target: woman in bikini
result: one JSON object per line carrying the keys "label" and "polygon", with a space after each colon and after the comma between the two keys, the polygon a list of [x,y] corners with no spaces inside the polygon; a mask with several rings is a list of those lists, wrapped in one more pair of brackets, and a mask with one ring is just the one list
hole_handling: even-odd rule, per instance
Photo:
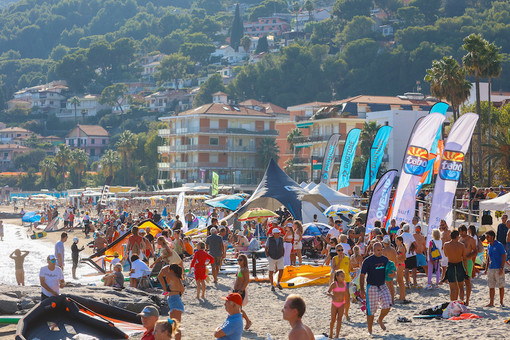
{"label": "woman in bikini", "polygon": [[210,263],[214,263],[214,258],[209,254],[205,250],[205,243],[201,241],[198,244],[198,248],[194,255],[191,263],[190,268],[195,268],[195,273],[194,273],[197,286],[197,299],[201,298],[200,297],[200,292],[202,292],[202,298],[205,299],[206,282],[205,281],[207,278],[206,270],[207,260]]}
{"label": "woman in bikini", "polygon": [[299,221],[294,221],[293,227],[294,231],[294,249],[295,249],[299,265],[302,265],[302,248],[303,228],[302,223]]}
{"label": "woman in bikini", "polygon": [[399,288],[399,300],[401,303],[405,303],[406,289],[404,279],[405,266],[406,252],[406,248],[404,244],[402,236],[396,237],[397,263],[397,281]]}
{"label": "woman in bikini", "polygon": [[284,245],[284,265],[286,266],[291,265],[291,255],[293,248],[294,237],[294,233],[292,227],[292,221],[291,223],[286,225],[285,230],[285,236],[283,237]]}
{"label": "woman in bikini", "polygon": [[[158,276],[158,278],[164,290],[164,293],[167,297],[167,301],[169,308],[169,315],[171,319],[176,319],[180,324],[182,314],[184,311],[184,306],[181,297],[185,289],[181,279],[183,274],[182,269],[178,264],[172,264],[163,268]],[[181,338],[181,331],[179,330],[176,334],[175,339],[180,340]]]}
{"label": "woman in bikini", "polygon": [[331,303],[331,317],[329,338],[333,340],[333,329],[336,322],[336,334],[335,338],[339,338],[344,310],[345,298],[348,293],[347,286],[344,280],[345,278],[345,273],[341,270],[337,270],[334,274],[334,280],[331,284],[328,291],[327,295],[332,298]]}
{"label": "woman in bikini", "polygon": [[332,274],[338,271],[343,271],[344,275],[344,279],[343,280],[347,289],[345,296],[344,313],[347,321],[350,321],[349,315],[350,301],[349,287],[352,280],[349,272],[350,270],[350,261],[348,256],[345,256],[345,253],[343,251],[343,247],[340,243],[336,247],[337,253],[338,255],[333,258],[332,262],[335,268]]}
{"label": "woman in bikini", "polygon": [[[248,259],[245,254],[240,254],[237,259],[240,268],[236,275],[236,277],[233,288],[232,292],[240,294],[243,300],[243,306],[247,305],[247,287],[250,281],[249,276]],[[246,321],[245,330],[249,329],[252,323],[248,317],[244,310],[241,310],[243,319]]]}

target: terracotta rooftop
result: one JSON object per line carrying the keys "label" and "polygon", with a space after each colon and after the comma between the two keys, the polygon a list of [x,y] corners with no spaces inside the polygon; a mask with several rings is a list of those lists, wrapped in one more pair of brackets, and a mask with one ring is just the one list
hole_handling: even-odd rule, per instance
{"label": "terracotta rooftop", "polygon": [[257,100],[253,99],[249,99],[239,103],[239,105],[246,106],[258,106],[264,109],[266,113],[277,114],[289,114],[289,111],[277,105],[270,103],[263,103]]}
{"label": "terracotta rooftop", "polygon": [[32,133],[32,131],[19,127],[9,127],[0,130],[0,133],[11,133],[15,132],[28,133]]}
{"label": "terracotta rooftop", "polygon": [[254,110],[243,106],[231,105],[219,103],[211,103],[189,110],[179,113],[178,116],[182,116],[200,114],[225,115],[232,115],[251,116],[272,117],[275,115],[267,113]]}
{"label": "terracotta rooftop", "polygon": [[109,134],[102,126],[98,125],[84,125],[78,124],[74,129],[78,128],[82,131],[88,136],[109,136]]}
{"label": "terracotta rooftop", "polygon": [[13,149],[25,150],[29,150],[30,148],[23,146],[21,146],[17,144],[0,144],[0,149],[4,150]]}

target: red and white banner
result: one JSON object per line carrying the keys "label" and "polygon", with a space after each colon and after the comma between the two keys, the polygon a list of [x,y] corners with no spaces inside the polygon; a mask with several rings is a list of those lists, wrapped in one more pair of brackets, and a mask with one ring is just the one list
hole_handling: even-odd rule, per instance
{"label": "red and white banner", "polygon": [[469,147],[472,135],[478,120],[478,115],[474,113],[465,113],[455,123],[450,132],[446,143],[444,149],[440,164],[432,199],[428,229],[427,234],[427,245],[431,238],[432,229],[438,229],[440,221],[443,219],[451,226],[452,218],[451,210],[454,198],[463,167],[464,156]]}

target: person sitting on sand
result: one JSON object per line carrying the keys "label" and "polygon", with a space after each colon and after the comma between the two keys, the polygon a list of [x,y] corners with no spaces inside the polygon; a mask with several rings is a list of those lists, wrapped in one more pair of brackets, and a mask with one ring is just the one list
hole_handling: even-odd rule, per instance
{"label": "person sitting on sand", "polygon": [[175,337],[179,330],[180,324],[177,320],[170,318],[166,320],[161,320],[157,321],[155,325],[153,334],[154,336],[154,340],[163,340],[176,339]]}
{"label": "person sitting on sand", "polygon": [[[249,275],[248,263],[248,259],[245,254],[241,254],[237,259],[240,268],[236,275],[236,277],[233,288],[232,292],[240,294],[243,300],[243,305],[247,305],[247,287],[250,281]],[[243,318],[246,321],[245,330],[248,330],[251,326],[252,322],[248,317],[244,310],[241,310]]]}
{"label": "person sitting on sand", "polygon": [[124,288],[124,276],[122,272],[122,265],[118,262],[114,267],[114,272],[112,273],[106,274],[103,278],[104,282],[104,286],[108,286],[118,288]]}
{"label": "person sitting on sand", "polygon": [[149,267],[142,261],[140,259],[138,255],[132,255],[130,259],[131,260],[130,283],[130,287],[137,288],[140,280],[142,277],[147,275],[151,272],[150,271]]}
{"label": "person sitting on sand", "polygon": [[214,333],[214,337],[219,339],[232,340],[240,340],[243,332],[243,322],[241,310],[242,302],[242,297],[237,293],[230,293],[227,297],[221,298],[226,301],[224,305],[227,312],[229,314],[226,320],[221,326],[217,327]]}
{"label": "person sitting on sand", "polygon": [[80,250],[78,247],[79,238],[78,237],[74,237],[73,239],[73,243],[71,247],[72,257],[72,264],[73,262],[72,269],[72,275],[73,279],[77,280],[76,274],[76,270],[78,265],[79,259],[79,253],[85,249],[83,245]]}
{"label": "person sitting on sand", "polygon": [[289,333],[288,338],[290,340],[314,340],[315,338],[313,333],[309,327],[302,322],[302,318],[305,313],[306,309],[306,305],[304,299],[300,295],[294,294],[290,294],[286,299],[286,301],[282,310],[283,318],[284,320],[288,321],[292,329]]}
{"label": "person sitting on sand", "polygon": [[29,251],[22,251],[19,249],[17,249],[11,253],[9,257],[15,261],[15,273],[17,284],[20,285],[24,286],[25,284],[24,270],[23,266],[25,258],[29,253]]}
{"label": "person sitting on sand", "polygon": [[444,252],[448,259],[448,265],[446,275],[446,279],[448,280],[450,289],[450,300],[455,301],[459,299],[464,301],[464,282],[466,275],[464,268],[464,263],[466,260],[466,249],[464,245],[459,242],[459,232],[455,230],[451,232],[451,241],[444,244]]}
{"label": "person sitting on sand", "polygon": [[[389,261],[388,258],[383,255],[383,248],[381,243],[378,242],[373,245],[373,255],[366,258],[363,262],[360,277],[360,292],[362,298],[366,298],[367,312],[367,326],[369,335],[372,336],[372,328],[375,314],[379,306],[381,307],[381,312],[377,322],[383,330],[386,330],[383,320],[390,310],[391,304],[391,295],[388,288],[385,283],[386,273],[386,266]],[[365,292],[365,277],[366,275],[367,289]],[[395,273],[387,275],[392,278],[394,277]]]}
{"label": "person sitting on sand", "polygon": [[[158,279],[162,286],[164,291],[167,296],[167,302],[169,309],[169,317],[180,322],[184,308],[181,297],[184,292],[185,288],[182,282],[182,277],[183,273],[182,268],[178,264],[174,264],[163,267],[158,276]],[[180,340],[182,335],[180,331],[176,333],[175,339]]]}
{"label": "person sitting on sand", "polygon": [[335,326],[335,323],[337,323],[336,332],[335,338],[339,338],[339,333],[340,333],[345,304],[348,299],[349,291],[347,283],[345,281],[345,274],[343,270],[339,269],[334,272],[334,279],[329,288],[327,295],[332,298],[331,303],[331,316],[329,338],[333,340],[333,330]]}
{"label": "person sitting on sand", "polygon": [[205,243],[201,241],[198,244],[198,248],[194,255],[191,263],[190,268],[195,268],[194,274],[196,282],[197,290],[197,299],[201,298],[200,297],[200,291],[202,294],[202,299],[205,299],[206,282],[205,281],[207,278],[206,267],[207,263],[213,264],[216,259],[205,251]]}

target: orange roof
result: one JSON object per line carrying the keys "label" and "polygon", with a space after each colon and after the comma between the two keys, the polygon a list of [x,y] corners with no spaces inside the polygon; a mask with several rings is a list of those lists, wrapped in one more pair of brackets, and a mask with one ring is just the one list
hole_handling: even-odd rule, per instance
{"label": "orange roof", "polygon": [[0,144],[0,149],[6,150],[13,149],[24,150],[22,151],[30,150],[30,148],[16,144]]}
{"label": "orange roof", "polygon": [[211,103],[186,111],[179,113],[178,116],[183,116],[199,114],[224,115],[233,115],[250,116],[254,116],[273,117],[274,115],[267,113],[258,111],[242,106],[232,105],[217,103]]}
{"label": "orange roof", "polygon": [[249,99],[239,103],[239,105],[246,106],[258,106],[264,109],[264,112],[274,114],[289,114],[289,111],[277,105],[267,102],[269,103],[263,103],[257,100],[253,99]]}
{"label": "orange roof", "polygon": [[32,131],[19,127],[9,127],[0,130],[0,133],[6,133],[17,132],[28,133],[32,133]]}
{"label": "orange roof", "polygon": [[229,96],[225,93],[220,91],[217,92],[212,94],[212,96]]}
{"label": "orange roof", "polygon": [[79,124],[75,127],[78,128],[82,131],[88,136],[105,136],[105,137],[109,136],[109,134],[102,126],[98,125],[83,125]]}

